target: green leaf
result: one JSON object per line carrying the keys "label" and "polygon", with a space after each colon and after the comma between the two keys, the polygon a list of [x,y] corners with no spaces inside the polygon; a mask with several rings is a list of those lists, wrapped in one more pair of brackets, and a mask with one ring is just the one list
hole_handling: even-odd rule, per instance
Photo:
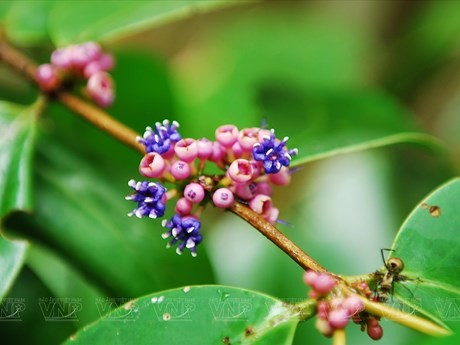
{"label": "green leaf", "polygon": [[[126,214],[136,206],[123,198],[132,191],[127,185],[130,176],[121,177],[106,171],[101,167],[98,171],[72,153],[55,144],[46,143],[43,139],[37,168],[37,205],[35,214],[29,215],[21,213],[11,214],[5,221],[6,226],[25,237],[38,241],[54,248],[59,254],[77,267],[96,284],[112,296],[137,296],[156,289],[162,289],[185,284],[189,282],[195,283],[212,281],[212,272],[204,250],[200,250],[197,258],[193,258],[189,255],[178,256],[174,251],[165,249],[166,242],[160,237],[163,230],[160,220],[130,218]],[[137,177],[134,166],[132,176]]]}
{"label": "green leaf", "polygon": [[298,314],[294,308],[272,297],[253,291],[224,286],[191,286],[157,293],[139,298],[128,303],[72,336],[65,344],[105,344],[110,343],[125,344],[129,343],[136,344],[154,343],[159,345],[174,344],[260,344],[291,344],[296,326],[299,321]]}
{"label": "green leaf", "polygon": [[407,281],[395,284],[395,295],[404,303],[444,326],[447,321],[458,320],[458,307],[457,302],[460,297],[460,291],[458,283],[460,279],[460,271],[458,267],[460,260],[460,239],[458,235],[460,227],[460,213],[458,208],[460,204],[460,179],[456,178],[437,189],[418,205],[402,226],[393,244],[391,256],[402,258],[405,265],[402,275],[407,277]]}
{"label": "green leaf", "polygon": [[[262,101],[264,105],[270,127],[276,128],[279,138],[289,134],[290,139],[288,143],[288,147],[297,147],[299,152],[292,162],[294,166],[336,155],[362,150],[402,143],[413,143],[422,145],[435,150],[445,149],[443,143],[438,139],[420,131],[410,119],[410,114],[394,98],[382,91],[370,91],[329,93],[321,95],[312,95],[286,91],[279,92],[272,90],[265,95]],[[306,115],[298,118],[299,112]]]}
{"label": "green leaf", "polygon": [[[34,106],[28,107],[19,106],[4,102],[0,102],[0,217],[4,217],[7,212],[16,209],[30,209],[32,205],[31,184],[31,164],[35,123],[35,110]],[[22,266],[27,246],[25,242],[12,242],[0,236],[0,297],[6,293],[17,275]]]}
{"label": "green leaf", "polygon": [[9,39],[16,44],[23,45],[37,45],[45,42],[49,42],[48,30],[47,26],[48,16],[53,5],[54,1],[15,1],[10,7],[5,20],[5,30]]}
{"label": "green leaf", "polygon": [[89,2],[77,1],[57,4],[50,19],[50,29],[54,43],[58,46],[90,40],[105,41],[111,41],[153,28],[157,26],[196,14],[234,4],[234,2],[223,0],[215,0],[201,1],[197,0],[187,1],[177,1],[93,1]]}

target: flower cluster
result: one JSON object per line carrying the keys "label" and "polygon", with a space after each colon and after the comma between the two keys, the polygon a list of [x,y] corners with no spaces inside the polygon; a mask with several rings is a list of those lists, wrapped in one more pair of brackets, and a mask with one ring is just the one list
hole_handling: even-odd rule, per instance
{"label": "flower cluster", "polygon": [[[196,246],[202,241],[200,215],[205,206],[210,203],[219,208],[230,208],[236,199],[246,203],[252,210],[271,223],[277,222],[279,211],[273,204],[271,197],[272,193],[272,185],[287,185],[290,181],[289,165],[292,158],[297,152],[296,148],[289,151],[286,147],[287,138],[280,140],[276,138],[274,131],[261,128],[247,128],[239,130],[235,125],[225,125],[218,128],[215,133],[215,140],[183,138],[178,131],[179,123],[166,120],[157,123],[152,127],[147,127],[143,136],[137,138],[138,142],[144,145],[146,153],[140,162],[139,169],[141,175],[159,182],[139,181],[130,180],[129,185],[135,192],[126,199],[136,202],[137,206],[129,215],[155,218],[163,216],[167,200],[177,197],[173,217],[169,220],[164,220],[162,224],[168,231],[163,234],[163,238],[169,239],[168,246],[177,245],[177,253],[181,254],[186,247],[192,254],[196,256]],[[210,162],[222,170],[222,174],[218,175],[205,173],[206,166]],[[159,183],[170,183],[175,186],[168,191]]]}
{"label": "flower cluster", "polygon": [[[317,300],[317,314],[316,327],[324,336],[331,337],[335,329],[344,329],[350,320],[361,326],[362,332],[367,328],[367,334],[374,340],[380,339],[383,335],[383,330],[378,321],[378,318],[370,314],[365,311],[363,302],[357,294],[345,297],[341,293],[339,289],[336,289],[336,280],[331,276],[327,274],[319,274],[311,270],[304,273],[304,282],[313,289],[309,292],[309,297]],[[359,295],[369,298],[372,292],[364,281],[360,286],[355,287]]]}
{"label": "flower cluster", "polygon": [[90,98],[97,104],[102,107],[107,107],[112,104],[115,96],[114,91],[114,84],[112,78],[107,72],[113,68],[114,62],[113,57],[103,51],[99,44],[92,42],[87,42],[82,44],[56,49],[51,56],[51,63],[42,64],[37,68],[36,79],[43,91],[47,92],[51,92],[61,85],[64,80],[78,78],[86,80],[86,90]]}

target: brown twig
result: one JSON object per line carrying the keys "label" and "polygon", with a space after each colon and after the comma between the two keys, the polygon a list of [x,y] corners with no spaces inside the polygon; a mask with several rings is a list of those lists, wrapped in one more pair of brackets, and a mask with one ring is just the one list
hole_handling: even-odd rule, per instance
{"label": "brown twig", "polygon": [[240,203],[236,202],[229,209],[254,227],[289,256],[305,270],[310,269],[322,273],[326,272],[330,273],[301,249],[274,226],[249,208]]}

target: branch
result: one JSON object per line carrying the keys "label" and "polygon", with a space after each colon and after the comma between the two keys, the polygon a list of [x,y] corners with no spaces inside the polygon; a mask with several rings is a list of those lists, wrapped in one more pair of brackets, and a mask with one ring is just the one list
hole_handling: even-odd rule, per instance
{"label": "branch", "polygon": [[[137,133],[97,107],[65,91],[56,90],[56,97],[57,99],[76,114],[128,146],[144,154],[145,150],[143,146],[136,141]],[[327,272],[327,270],[320,265],[291,241],[281,232],[272,225],[250,209],[239,203],[235,203],[231,208],[234,213],[245,220],[281,249],[304,269],[311,269],[318,272]],[[12,67],[22,73],[32,81],[36,82],[36,73],[37,65],[3,40],[0,43],[0,59],[6,62]]]}
{"label": "branch", "polygon": [[230,210],[250,224],[260,232],[289,256],[305,270],[310,269],[322,273],[327,273],[333,275],[333,274],[329,272],[301,249],[274,226],[249,208],[240,203],[236,202],[230,207]]}

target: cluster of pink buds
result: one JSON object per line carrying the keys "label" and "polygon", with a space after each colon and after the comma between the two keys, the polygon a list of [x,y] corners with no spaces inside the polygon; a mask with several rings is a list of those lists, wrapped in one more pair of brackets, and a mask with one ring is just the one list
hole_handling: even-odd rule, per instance
{"label": "cluster of pink buds", "polygon": [[115,96],[113,79],[107,72],[113,68],[114,62],[113,57],[109,54],[104,52],[98,43],[92,42],[86,42],[86,43],[59,48],[54,51],[51,56],[51,63],[42,64],[37,68],[36,79],[43,91],[47,92],[51,92],[55,90],[60,86],[64,80],[79,78],[80,79],[86,80],[86,91],[90,98],[97,104],[102,107],[107,107],[112,104]]}
{"label": "cluster of pink buds", "polygon": [[[126,198],[137,202],[137,207],[130,215],[155,218],[163,216],[166,200],[177,197],[175,213],[172,219],[161,224],[169,230],[162,237],[170,239],[168,246],[178,243],[177,253],[181,254],[186,247],[196,256],[196,245],[202,241],[200,230],[201,225],[199,218],[204,207],[209,203],[219,208],[230,208],[236,199],[245,203],[254,211],[271,223],[278,221],[279,210],[273,206],[271,197],[272,191],[271,185],[287,185],[290,181],[289,163],[298,150],[287,150],[286,145],[288,138],[281,140],[276,138],[273,130],[257,128],[247,128],[239,130],[233,125],[225,125],[218,128],[215,133],[215,140],[184,138],[178,132],[179,123],[166,120],[161,123],[157,122],[154,128],[147,127],[143,137],[138,137],[138,141],[145,146],[146,153],[139,165],[140,173],[145,177],[158,180],[160,182],[137,182],[132,180],[129,185],[134,189],[134,193]],[[221,175],[207,174],[205,170],[209,162],[223,170]],[[168,192],[160,183],[170,182],[176,186]]]}
{"label": "cluster of pink buds", "polygon": [[[377,340],[383,336],[383,330],[379,324],[378,319],[365,311],[363,302],[358,295],[343,296],[340,291],[336,288],[336,280],[328,274],[318,273],[310,270],[304,273],[304,282],[313,289],[309,293],[309,297],[317,300],[317,313],[316,328],[324,335],[328,337],[332,336],[335,330],[345,328],[351,319],[356,324],[361,324],[361,330],[363,331],[367,328],[367,332],[370,338]],[[359,293],[370,290],[365,282],[363,288],[358,290]],[[370,294],[364,296],[369,298]]]}

